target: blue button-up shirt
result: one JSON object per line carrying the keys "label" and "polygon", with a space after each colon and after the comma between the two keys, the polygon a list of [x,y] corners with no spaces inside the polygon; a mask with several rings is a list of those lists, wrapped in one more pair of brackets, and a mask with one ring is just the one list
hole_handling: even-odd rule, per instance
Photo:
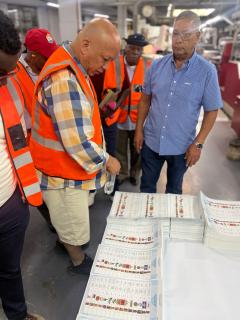
{"label": "blue button-up shirt", "polygon": [[198,121],[201,105],[205,111],[211,111],[222,107],[222,103],[219,85],[215,66],[194,52],[192,57],[177,71],[172,54],[167,55],[160,59],[155,60],[149,70],[146,76],[143,91],[147,95],[151,95],[151,104],[144,128],[144,139],[147,146],[160,155],[175,155],[184,154],[189,146],[194,140],[196,133],[196,126]]}

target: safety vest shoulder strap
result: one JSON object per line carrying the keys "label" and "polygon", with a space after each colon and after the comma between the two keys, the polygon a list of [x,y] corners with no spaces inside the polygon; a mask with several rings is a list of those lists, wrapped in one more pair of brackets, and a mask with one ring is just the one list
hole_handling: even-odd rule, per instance
{"label": "safety vest shoulder strap", "polygon": [[35,170],[30,152],[26,142],[20,118],[23,111],[21,92],[13,79],[8,79],[8,82],[6,86],[0,87],[1,99],[0,109],[3,121],[6,140],[7,142],[8,151],[14,167],[18,182],[20,188],[24,197],[30,205],[39,206],[42,202],[42,197],[37,176]]}
{"label": "safety vest shoulder strap", "polygon": [[88,79],[90,86],[90,88],[88,84],[84,74],[81,71],[77,64],[68,52],[63,47],[59,47],[51,56],[48,60],[38,78],[38,80],[35,87],[35,95],[40,84],[46,77],[54,72],[70,67],[74,73],[82,87],[82,89],[88,100],[89,99],[93,104],[93,98],[96,102],[97,99],[95,91],[90,79],[88,77]]}

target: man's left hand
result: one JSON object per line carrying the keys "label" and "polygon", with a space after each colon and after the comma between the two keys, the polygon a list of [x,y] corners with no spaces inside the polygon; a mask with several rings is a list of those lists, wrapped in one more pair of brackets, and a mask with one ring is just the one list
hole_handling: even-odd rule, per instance
{"label": "man's left hand", "polygon": [[190,167],[196,164],[199,159],[201,155],[201,149],[196,146],[195,144],[191,144],[188,148],[186,152],[185,158],[186,160],[186,166]]}

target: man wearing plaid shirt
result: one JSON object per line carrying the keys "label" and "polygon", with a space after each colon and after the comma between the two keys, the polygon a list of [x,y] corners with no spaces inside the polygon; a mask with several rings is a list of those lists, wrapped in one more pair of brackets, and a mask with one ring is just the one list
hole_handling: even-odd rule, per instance
{"label": "man wearing plaid shirt", "polygon": [[[101,19],[94,19],[86,25],[70,45],[65,45],[57,50],[47,63],[40,75],[37,87],[37,95],[34,115],[31,145],[33,157],[38,170],[43,196],[49,210],[52,223],[56,230],[60,240],[68,251],[72,264],[67,270],[71,273],[89,274],[93,260],[82,251],[81,246],[88,242],[90,238],[88,199],[89,190],[101,188],[106,183],[106,170],[113,174],[118,174],[121,165],[116,159],[107,154],[101,142],[101,128],[98,108],[93,87],[89,79],[89,75],[103,72],[109,62],[115,58],[120,49],[120,38],[116,29],[109,21]],[[67,67],[62,66],[67,58],[69,63]],[[55,156],[59,150],[60,157]],[[63,164],[65,158],[68,165]],[[93,125],[99,122],[99,127]],[[77,176],[83,179],[71,178]]]}

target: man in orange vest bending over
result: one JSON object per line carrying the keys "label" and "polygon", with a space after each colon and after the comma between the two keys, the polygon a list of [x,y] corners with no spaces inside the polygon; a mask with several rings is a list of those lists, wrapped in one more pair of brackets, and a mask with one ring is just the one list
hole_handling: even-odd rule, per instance
{"label": "man in orange vest bending over", "polygon": [[35,206],[39,206],[42,202],[42,197],[36,173],[28,146],[25,137],[26,132],[23,114],[24,108],[24,99],[19,85],[15,78],[16,67],[17,61],[20,55],[21,44],[18,33],[10,19],[0,11],[0,299],[2,302],[3,309],[8,319],[35,320],[43,320],[42,316],[32,315],[28,314],[24,295],[20,264],[24,240],[25,232],[29,222],[29,211],[28,204]]}
{"label": "man in orange vest bending over", "polygon": [[56,230],[60,240],[67,250],[72,262],[68,269],[70,273],[89,274],[92,264],[92,259],[83,252],[81,246],[87,243],[90,238],[88,199],[89,190],[101,188],[106,183],[106,169],[112,174],[118,174],[120,169],[119,161],[105,151],[98,105],[94,88],[89,77],[94,74],[103,72],[109,62],[115,58],[120,49],[120,37],[115,27],[106,19],[94,19],[84,26],[76,38],[70,45],[66,44],[56,50],[48,60],[39,76],[36,86],[32,133],[30,141],[30,145],[35,165],[38,170],[44,200],[48,207],[52,223]]}

